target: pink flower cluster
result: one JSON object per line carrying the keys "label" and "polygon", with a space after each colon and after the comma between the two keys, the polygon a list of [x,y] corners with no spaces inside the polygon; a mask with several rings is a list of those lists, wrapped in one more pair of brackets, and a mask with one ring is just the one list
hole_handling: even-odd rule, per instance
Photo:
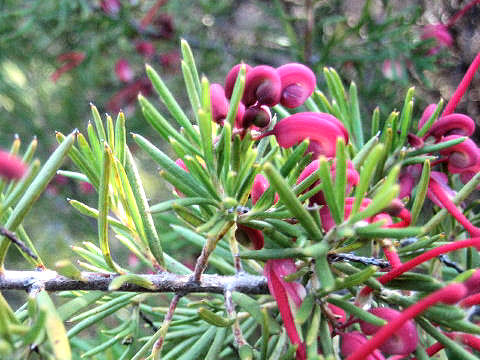
{"label": "pink flower cluster", "polygon": [[[457,105],[462,98],[480,65],[480,52],[475,58],[458,87],[439,118],[434,122],[426,133],[421,139],[414,136],[410,137],[415,147],[421,147],[427,142],[440,143],[457,139],[463,136],[470,137],[475,129],[475,121],[466,115],[454,112]],[[467,138],[462,142],[439,151],[442,158],[431,165],[446,163],[448,172],[452,174],[459,174],[461,180],[466,184],[474,175],[480,171],[480,150],[473,140]],[[480,236],[480,229],[474,226],[452,202],[453,190],[449,188],[447,175],[438,171],[432,171],[428,191],[428,197],[438,206],[446,208],[455,219],[466,228],[472,237]],[[400,178],[401,191],[400,198],[411,195],[412,190],[421,173],[421,165],[412,165],[403,169]],[[425,110],[418,124],[420,130],[436,110],[436,104],[431,104]]]}
{"label": "pink flower cluster", "polygon": [[[280,104],[289,108],[294,108],[302,105],[315,89],[316,79],[312,71],[304,65],[296,63],[291,63],[275,68],[265,65],[261,65],[254,67],[245,64],[246,70],[245,88],[235,121],[235,127],[240,130],[245,130],[253,126],[260,128],[265,128],[270,124],[271,116],[270,107]],[[213,117],[215,122],[222,124],[228,113],[230,99],[233,93],[235,83],[242,64],[238,64],[232,68],[226,77],[224,87],[219,84],[212,84],[210,88]]]}

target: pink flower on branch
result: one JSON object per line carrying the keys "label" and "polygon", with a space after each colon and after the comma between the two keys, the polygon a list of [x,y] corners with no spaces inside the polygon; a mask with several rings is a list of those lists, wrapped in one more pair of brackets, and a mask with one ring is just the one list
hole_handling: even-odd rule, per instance
{"label": "pink flower on branch", "polygon": [[13,155],[6,151],[0,150],[0,176],[8,180],[17,180],[22,178],[25,174],[27,170],[26,164],[19,158]]}
{"label": "pink flower on branch", "polygon": [[422,313],[432,306],[438,303],[450,304],[454,304],[461,300],[467,293],[467,289],[465,285],[458,283],[453,283],[441,289],[436,291],[429,295],[421,299],[413,305],[407,308],[396,317],[390,321],[376,332],[375,335],[360,347],[351,355],[345,360],[364,360],[370,354],[381,346],[404,326],[405,323]]}
{"label": "pink flower on branch", "polygon": [[302,112],[290,116],[277,123],[273,129],[262,134],[258,139],[271,135],[275,136],[279,145],[284,148],[289,148],[300,143],[307,138],[311,140],[307,152],[312,152],[316,158],[321,155],[328,157],[335,156],[337,139],[341,138],[348,144],[348,132],[340,121],[332,115],[326,113],[308,112]]}
{"label": "pink flower on branch", "polygon": [[316,84],[316,79],[314,74],[310,68],[302,64],[294,63],[288,63],[277,68],[277,73],[279,74],[281,81],[281,94],[280,103],[287,108],[294,108],[302,105],[313,92]]}

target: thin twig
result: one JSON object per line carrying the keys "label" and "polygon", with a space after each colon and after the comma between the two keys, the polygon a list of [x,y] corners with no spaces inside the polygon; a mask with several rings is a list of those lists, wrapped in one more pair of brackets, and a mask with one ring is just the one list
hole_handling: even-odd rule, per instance
{"label": "thin twig", "polygon": [[355,262],[360,263],[366,265],[371,265],[376,266],[380,268],[389,268],[390,264],[387,261],[375,258],[359,256],[349,253],[341,253],[337,254],[328,254],[328,261],[332,263],[333,262],[345,261],[348,262]]}
{"label": "thin twig", "polygon": [[[265,277],[242,273],[231,276],[212,275],[208,274],[202,276],[201,281],[193,282],[190,275],[180,275],[164,272],[157,274],[144,274],[140,276],[155,286],[152,290],[133,283],[124,283],[117,291],[149,293],[212,293],[223,294],[226,288],[233,288],[237,291],[247,294],[269,294]],[[82,281],[68,278],[60,275],[56,272],[51,270],[39,271],[21,271],[5,270],[0,276],[0,290],[28,290],[35,284],[41,285],[45,290],[50,292],[70,290],[87,290],[109,291],[109,286],[114,279],[120,275],[109,273],[81,272]]]}
{"label": "thin twig", "polygon": [[159,358],[165,337],[174,314],[176,308],[180,299],[184,295],[180,294],[175,294],[171,301],[168,312],[166,314],[160,330],[161,333],[152,350],[152,356],[151,356],[154,360]]}
{"label": "thin twig", "polygon": [[238,348],[246,344],[246,342],[243,336],[238,319],[236,315],[235,309],[232,297],[232,292],[230,289],[226,289],[224,295],[225,302],[225,306],[227,313],[228,317],[235,319],[234,323],[232,325],[232,329],[235,342]]}
{"label": "thin twig", "polygon": [[3,227],[0,227],[0,235],[2,235],[9,239],[10,241],[16,245],[25,253],[36,261],[38,261],[38,259],[37,255],[33,253],[33,251],[28,248],[23,242],[16,237],[14,233],[10,231]]}

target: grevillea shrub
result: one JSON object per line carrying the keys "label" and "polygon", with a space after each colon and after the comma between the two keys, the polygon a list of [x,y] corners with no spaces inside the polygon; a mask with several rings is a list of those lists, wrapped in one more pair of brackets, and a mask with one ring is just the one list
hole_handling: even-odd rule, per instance
{"label": "grevillea shrub", "polygon": [[[355,83],[345,86],[334,69],[324,69],[325,89],[316,88],[317,74],[304,65],[292,63],[279,66],[238,64],[225,75],[224,85],[199,76],[189,44],[182,42],[182,67],[190,108],[182,108],[154,68],[146,66],[146,73],[165,110],[161,111],[141,94],[137,98],[152,132],[140,135],[129,129],[123,113],[102,119],[95,106],[85,132],[75,130],[67,136],[57,132],[58,147],[43,165],[35,157],[36,139],[24,149],[16,138],[10,150],[0,150],[0,290],[27,290],[27,302],[19,308],[0,294],[0,353],[2,359],[235,359],[425,359],[441,350],[462,359],[479,359],[480,328],[476,323],[474,309],[480,302],[480,234],[476,202],[470,196],[480,184],[480,151],[472,138],[476,123],[467,115],[454,112],[480,65],[478,54],[444,109],[442,101],[415,112],[414,88],[408,91],[402,106],[383,119],[376,110],[369,116],[361,114]],[[42,192],[66,184],[95,200],[88,205],[72,198],[66,201],[76,210],[98,224],[90,242],[72,238],[72,258],[46,263],[23,221]],[[140,172],[138,154],[148,155],[157,167],[146,169],[155,186],[169,188],[172,199],[157,201],[144,186],[145,172]],[[30,269],[11,269],[9,248],[15,247],[29,261]],[[127,62],[120,62],[117,71],[123,81],[130,81]],[[75,171],[60,170],[67,156],[76,167]]]}

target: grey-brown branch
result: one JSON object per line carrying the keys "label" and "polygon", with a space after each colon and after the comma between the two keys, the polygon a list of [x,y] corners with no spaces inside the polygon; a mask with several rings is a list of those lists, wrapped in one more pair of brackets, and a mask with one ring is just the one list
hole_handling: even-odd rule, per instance
{"label": "grey-brown branch", "polygon": [[[189,275],[179,275],[166,272],[152,275],[147,274],[142,277],[154,284],[155,289],[148,289],[132,283],[126,283],[116,290],[130,292],[169,292],[186,294],[191,293],[214,293],[223,294],[227,288],[247,294],[269,294],[265,277],[242,273],[231,276],[225,276],[204,274],[198,282],[193,281]],[[50,292],[70,290],[91,290],[108,291],[110,283],[119,275],[108,273],[81,272],[83,281],[67,278],[51,270],[29,271],[18,271],[6,270],[0,276],[0,290],[22,290],[29,291],[33,288],[40,287]]]}

